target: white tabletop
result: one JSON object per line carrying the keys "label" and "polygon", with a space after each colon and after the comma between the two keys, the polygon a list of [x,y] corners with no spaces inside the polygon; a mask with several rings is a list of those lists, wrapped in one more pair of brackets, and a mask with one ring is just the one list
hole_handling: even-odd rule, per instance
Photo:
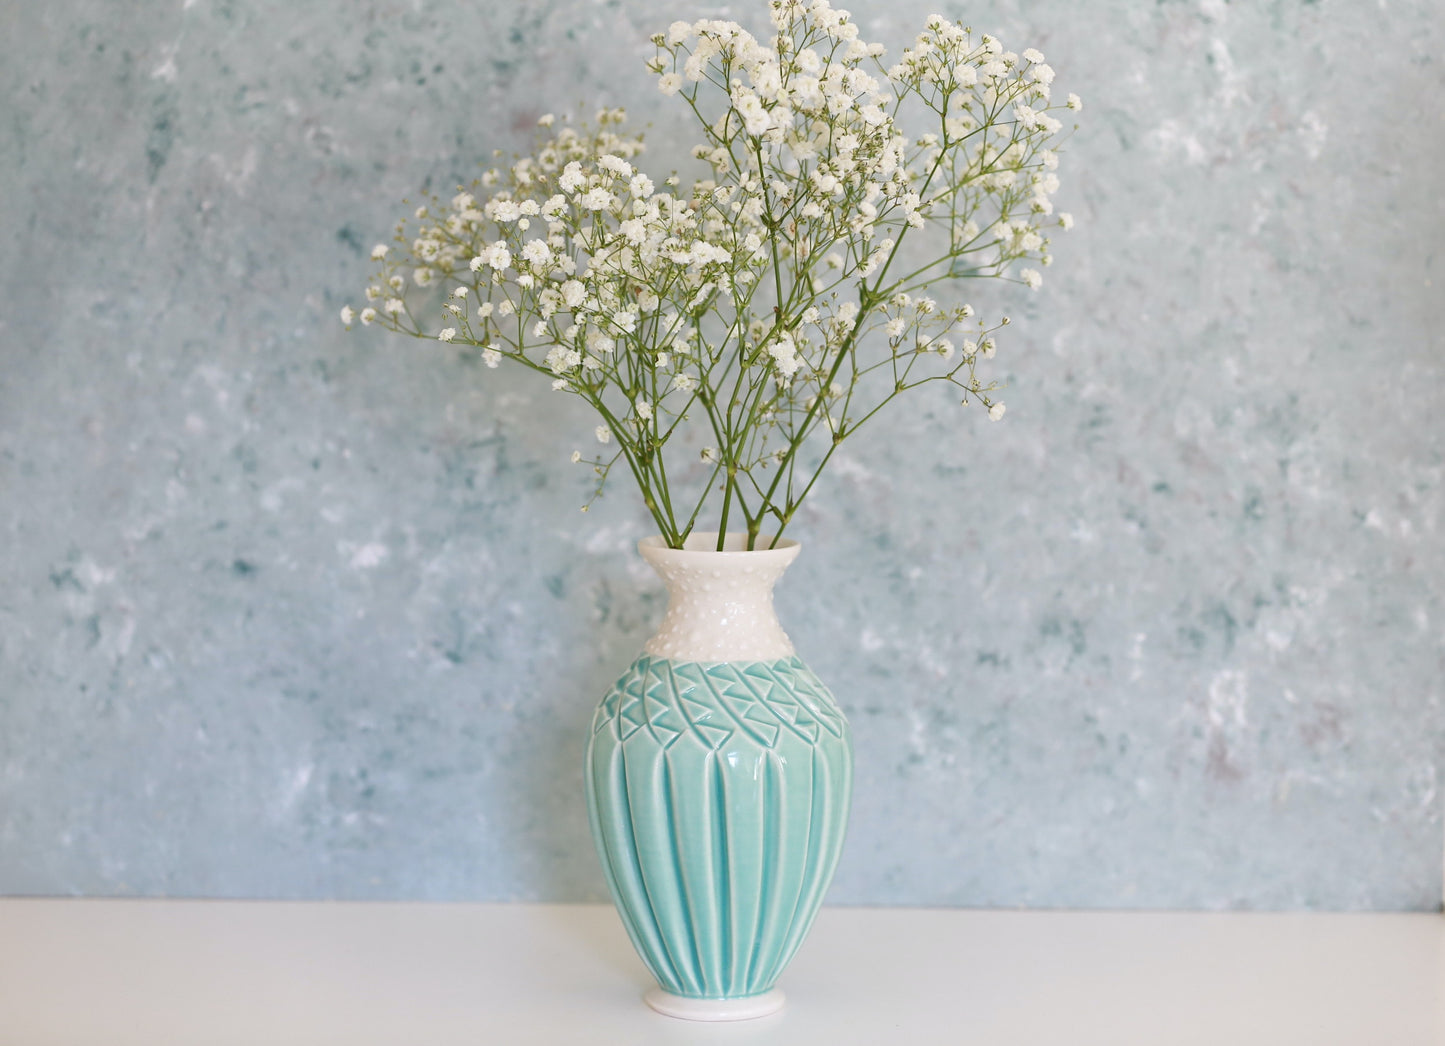
{"label": "white tabletop", "polygon": [[510,1044],[988,1044],[992,1046],[1445,1046],[1445,919],[1433,915],[1079,913],[826,908],[782,983],[790,1002],[779,1016],[727,1025],[699,1025],[656,1015],[639,1001],[649,981],[609,906],[0,899],[0,1043],[4,1046],[264,1046]]}

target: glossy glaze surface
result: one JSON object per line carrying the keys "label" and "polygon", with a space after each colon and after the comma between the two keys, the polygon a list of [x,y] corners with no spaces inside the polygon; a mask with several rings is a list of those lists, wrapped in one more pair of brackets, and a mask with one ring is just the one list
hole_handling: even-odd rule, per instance
{"label": "glossy glaze surface", "polygon": [[587,755],[587,794],[594,838],[611,891],[633,943],[660,984],[672,994],[697,998],[727,998],[757,995],[771,989],[811,925],[841,852],[851,789],[852,759],[847,724],[827,689],[797,657],[768,662],[677,662],[643,655],[605,697],[595,717]]}
{"label": "glossy glaze surface", "polygon": [[[658,633],[598,705],[586,751],[586,784],[590,826],[612,897],[638,953],[666,992],[689,999],[755,999],[770,991],[808,931],[841,853],[851,794],[852,754],[847,722],[828,689],[795,654],[772,609],[772,586],[800,551],[794,541],[763,551],[744,551],[740,536],[730,534],[724,551],[716,552],[716,534],[695,536],[698,548],[668,549],[652,538],[638,547],[669,588],[669,609]],[[682,1005],[674,1015],[703,1020],[730,1019],[723,1011]]]}

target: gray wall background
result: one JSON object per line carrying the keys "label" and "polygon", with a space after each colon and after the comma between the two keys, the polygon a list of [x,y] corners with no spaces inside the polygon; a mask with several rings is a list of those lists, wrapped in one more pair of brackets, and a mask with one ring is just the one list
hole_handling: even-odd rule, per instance
{"label": "gray wall background", "polygon": [[[587,475],[566,462],[593,422],[528,374],[486,371],[462,353],[341,329],[335,312],[365,285],[365,249],[387,236],[409,192],[469,180],[492,149],[524,146],[540,112],[623,102],[665,142],[651,162],[664,174],[693,132],[641,72],[649,34],[675,18],[727,14],[761,26],[762,3],[596,2],[487,3],[194,0],[142,3],[0,0],[0,425],[0,893],[45,894],[572,900],[603,897],[580,798],[580,749],[592,706],[661,617],[661,590],[630,549],[647,525],[622,485],[584,517]],[[806,548],[777,597],[799,651],[833,685],[855,726],[858,774],[852,831],[831,897],[840,903],[1219,908],[1435,909],[1441,901],[1445,611],[1441,604],[1442,399],[1439,250],[1445,158],[1440,7],[1431,0],[984,1],[937,6],[1018,48],[1037,45],[1087,105],[1063,167],[1061,205],[1080,219],[1037,297],[993,299],[1016,317],[997,362],[1011,411],[1001,425],[927,397],[851,448],[795,527]],[[864,34],[899,51],[930,11],[921,0],[855,1]]]}

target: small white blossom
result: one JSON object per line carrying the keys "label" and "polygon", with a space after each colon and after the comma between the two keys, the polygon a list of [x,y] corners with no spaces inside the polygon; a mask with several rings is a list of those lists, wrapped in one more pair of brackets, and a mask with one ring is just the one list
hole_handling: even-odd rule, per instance
{"label": "small white blossom", "polygon": [[448,327],[441,330],[438,335],[438,340],[442,342],[453,342],[457,332],[454,328]]}
{"label": "small white blossom", "polygon": [[374,260],[381,260],[386,256],[390,249],[387,245],[381,244],[374,246],[371,252],[371,258]]}
{"label": "small white blossom", "polygon": [[663,94],[669,96],[675,95],[682,86],[684,81],[680,75],[674,72],[670,72],[663,75],[659,78],[658,85]]}
{"label": "small white blossom", "polygon": [[1006,411],[1006,405],[1002,402],[995,402],[988,410],[988,415],[991,421],[999,421],[1004,415]]}
{"label": "small white blossom", "polygon": [[349,327],[355,317],[354,310],[350,305],[346,305],[340,311],[340,318],[343,324]]}
{"label": "small white blossom", "polygon": [[483,361],[488,368],[493,369],[497,368],[502,358],[501,352],[490,346],[483,349],[482,356]]}
{"label": "small white blossom", "polygon": [[1030,289],[1038,289],[1042,282],[1042,276],[1037,270],[1030,268],[1023,268],[1019,274],[1021,279]]}
{"label": "small white blossom", "polygon": [[377,319],[377,312],[374,308],[366,307],[360,313],[359,317],[362,324],[368,326],[372,324]]}
{"label": "small white blossom", "polygon": [[554,374],[561,375],[577,367],[581,361],[581,355],[577,350],[561,345],[554,345],[546,355],[545,362]]}
{"label": "small white blossom", "polygon": [[582,173],[581,164],[576,161],[571,161],[566,165],[562,174],[559,179],[559,186],[568,193],[574,193],[587,184],[586,176]]}
{"label": "small white blossom", "polygon": [[612,435],[610,430],[606,425],[598,426],[594,431],[595,437],[599,443],[606,444],[611,441]]}
{"label": "small white blossom", "polygon": [[605,188],[599,186],[590,190],[581,197],[579,202],[584,207],[590,210],[602,210],[611,206],[613,201],[611,193]]}
{"label": "small white blossom", "polygon": [[574,450],[570,457],[571,462],[575,464],[580,462],[582,460],[582,456],[580,450]]}

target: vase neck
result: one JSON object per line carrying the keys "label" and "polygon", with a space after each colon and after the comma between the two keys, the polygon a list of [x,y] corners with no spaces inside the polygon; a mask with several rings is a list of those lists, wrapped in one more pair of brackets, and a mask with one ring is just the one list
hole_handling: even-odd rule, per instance
{"label": "vase neck", "polygon": [[778,620],[773,605],[773,586],[801,550],[796,542],[784,540],[777,547],[745,551],[746,535],[729,533],[722,552],[716,551],[717,534],[690,535],[683,549],[669,549],[659,537],[648,538],[639,543],[639,552],[663,579],[670,597],[662,625],[645,646],[646,654],[671,660],[710,662],[783,659],[794,655],[793,646]]}

